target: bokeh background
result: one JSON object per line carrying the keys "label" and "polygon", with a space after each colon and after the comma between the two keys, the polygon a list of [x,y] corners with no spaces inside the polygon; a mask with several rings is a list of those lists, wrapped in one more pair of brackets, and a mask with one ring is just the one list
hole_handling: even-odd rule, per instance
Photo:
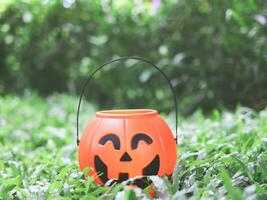
{"label": "bokeh background", "polygon": [[[130,190],[126,182],[110,187],[93,184],[93,177],[86,179],[87,172],[79,172],[78,151],[76,144],[76,110],[82,86],[91,73],[103,63],[122,56],[140,56],[151,61],[167,74],[176,92],[179,106],[178,139],[178,159],[171,179],[164,177],[152,177],[158,199],[202,199],[267,200],[267,36],[267,0],[0,0],[0,199],[72,199],[76,200],[121,199],[131,200],[135,197],[149,199],[144,192],[137,188]],[[158,110],[175,134],[174,108],[171,90],[163,76],[150,66],[131,60],[108,65],[93,78],[85,92],[80,115],[80,135],[93,114],[99,109],[140,108],[152,108]]]}
{"label": "bokeh background", "polygon": [[[39,0],[1,0],[0,5],[0,94],[22,94],[33,92],[46,96],[55,93],[68,93],[75,96],[79,96],[83,82],[95,68],[105,62],[120,56],[128,56],[133,55],[147,58],[159,66],[170,78],[178,96],[180,111],[185,114],[191,113],[198,108],[208,111],[216,107],[234,108],[239,104],[256,109],[263,109],[267,104],[267,0],[224,0],[220,1],[200,0],[195,1],[175,0],[166,1],[160,0],[137,0],[133,1],[113,0],[90,1],[86,0]],[[173,110],[171,93],[163,77],[152,68],[141,63],[130,61],[117,63],[107,67],[97,75],[86,91],[87,99],[95,104],[100,109],[115,108],[138,108],[151,107],[165,111]]]}

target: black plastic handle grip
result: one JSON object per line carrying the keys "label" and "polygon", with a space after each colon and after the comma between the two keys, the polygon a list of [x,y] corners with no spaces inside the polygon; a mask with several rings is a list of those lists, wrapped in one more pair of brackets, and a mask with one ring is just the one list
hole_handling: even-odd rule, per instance
{"label": "black plastic handle grip", "polygon": [[147,64],[148,64],[156,69],[161,73],[168,83],[172,92],[173,96],[175,111],[175,136],[176,134],[175,140],[177,144],[178,140],[178,131],[177,133],[178,125],[178,107],[177,103],[176,94],[174,88],[171,83],[170,79],[168,77],[161,69],[151,62],[143,58],[134,56],[128,56],[124,57],[120,57],[105,63],[100,66],[95,70],[91,74],[85,82],[82,88],[77,109],[77,119],[76,123],[77,129],[77,144],[78,146],[80,141],[79,138],[79,117],[81,104],[84,93],[86,88],[90,81],[94,76],[97,72],[107,65],[119,61],[131,59],[141,61]]}

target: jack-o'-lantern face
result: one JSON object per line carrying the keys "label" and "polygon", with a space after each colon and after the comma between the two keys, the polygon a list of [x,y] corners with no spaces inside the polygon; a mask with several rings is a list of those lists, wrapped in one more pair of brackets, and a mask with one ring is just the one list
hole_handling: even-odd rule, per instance
{"label": "jack-o'-lantern face", "polygon": [[[135,173],[133,171],[140,175],[141,174],[146,176],[151,175],[157,175],[159,170],[160,164],[160,158],[158,154],[152,155],[152,161],[150,155],[145,162],[140,163],[138,157],[141,156],[146,156],[144,155],[136,154],[135,150],[142,152],[142,148],[149,148],[148,145],[153,145],[153,139],[148,135],[144,133],[136,133],[131,139],[130,144],[130,148],[128,148],[128,152],[121,144],[120,137],[115,134],[108,134],[104,136],[100,139],[99,144],[105,146],[105,144],[108,151],[118,151],[122,154],[119,156],[119,152],[114,159],[101,159],[100,155],[95,155],[94,162],[95,168],[97,172],[101,172],[100,179],[104,182],[109,181],[108,174],[112,172],[108,172],[108,166],[113,165],[122,166],[120,167],[116,167],[114,175],[118,174],[117,177],[118,182],[126,181],[129,177],[129,173]],[[112,145],[107,145],[108,141],[112,143]],[[130,166],[130,172],[124,169],[129,169]],[[144,145],[141,144],[144,143]]]}
{"label": "jack-o'-lantern face", "polygon": [[94,175],[98,174],[95,181],[99,183],[104,183],[111,179],[115,179],[119,182],[138,176],[142,176],[170,174],[172,173],[176,160],[176,144],[169,128],[160,116],[154,110],[142,111],[142,115],[135,110],[133,111],[126,110],[128,111],[117,111],[111,115],[102,112],[97,114],[95,118],[90,122],[84,132],[79,145],[79,158],[81,170],[89,166],[94,170],[89,171],[89,175]]}

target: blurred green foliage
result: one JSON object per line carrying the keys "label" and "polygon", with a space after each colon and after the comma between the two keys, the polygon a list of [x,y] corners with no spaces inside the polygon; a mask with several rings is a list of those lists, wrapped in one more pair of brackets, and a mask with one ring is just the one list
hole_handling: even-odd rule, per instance
{"label": "blurred green foliage", "polygon": [[[201,105],[206,111],[221,105],[231,108],[238,103],[255,108],[261,108],[267,105],[267,44],[267,2],[263,0],[249,0],[245,2],[241,0],[233,0],[213,1],[209,0],[187,1],[186,0],[161,2],[159,8],[155,3],[148,1],[112,1],[108,0],[96,1],[79,0],[33,1],[17,0],[19,1],[3,1],[0,11],[0,94],[13,93],[22,93],[28,88],[35,90],[44,95],[54,92],[69,92],[73,94],[79,94],[83,82],[92,70],[101,64],[117,56],[136,55],[144,57],[154,62],[169,75],[177,92],[181,106],[183,112],[191,112]],[[142,64],[130,61],[123,63],[118,63],[97,75],[87,91],[88,97],[98,103],[101,108],[109,108],[115,105],[122,107],[155,107],[162,110],[172,109],[171,94],[163,77],[152,69]]]}

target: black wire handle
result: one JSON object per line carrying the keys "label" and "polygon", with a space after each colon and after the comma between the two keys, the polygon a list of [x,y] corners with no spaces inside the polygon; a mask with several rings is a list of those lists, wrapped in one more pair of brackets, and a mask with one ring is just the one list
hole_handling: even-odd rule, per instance
{"label": "black wire handle", "polygon": [[151,62],[143,58],[134,56],[127,56],[125,57],[120,57],[110,61],[103,64],[94,71],[91,74],[88,78],[83,86],[80,96],[78,105],[77,110],[77,119],[76,123],[77,129],[77,146],[78,146],[80,141],[79,138],[79,118],[81,102],[86,88],[88,84],[95,74],[101,69],[105,66],[118,61],[131,59],[141,61],[148,64],[158,70],[164,77],[168,83],[171,89],[173,96],[175,111],[175,131],[176,135],[175,140],[177,145],[178,139],[178,135],[177,131],[178,123],[178,108],[175,90],[174,89],[169,78],[168,77],[161,69]]}

